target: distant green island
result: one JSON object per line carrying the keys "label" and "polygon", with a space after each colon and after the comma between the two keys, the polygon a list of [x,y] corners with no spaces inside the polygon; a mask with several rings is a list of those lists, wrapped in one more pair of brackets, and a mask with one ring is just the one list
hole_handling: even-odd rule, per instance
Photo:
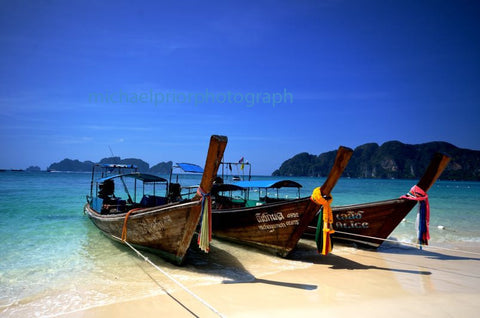
{"label": "distant green island", "polygon": [[[417,179],[421,177],[436,152],[444,153],[452,158],[447,167],[439,179],[449,180],[480,181],[480,151],[460,148],[446,142],[431,142],[420,144],[407,144],[397,141],[389,141],[380,145],[376,143],[369,143],[356,147],[349,163],[344,172],[342,177],[361,178],[406,179]],[[302,152],[283,162],[279,168],[273,172],[271,176],[300,176],[323,177],[327,176],[334,161],[337,151],[335,150],[315,155]],[[169,174],[172,167],[172,161],[161,162],[151,167],[147,162],[137,158],[108,157],[101,159],[98,163],[135,164],[140,172],[146,172],[158,174]],[[84,172],[91,171],[94,162],[68,159],[53,163],[46,169],[50,171],[63,171]],[[40,167],[32,166],[26,171],[40,171]]]}
{"label": "distant green island", "polygon": [[[376,143],[368,143],[355,148],[351,159],[343,174],[344,177],[359,178],[410,179],[418,179],[425,171],[434,153],[440,152],[450,156],[451,160],[440,178],[446,180],[480,181],[480,151],[460,148],[446,142],[431,142],[420,144],[407,144],[397,141],[389,141],[380,146]],[[323,177],[327,176],[334,161],[337,150],[315,155],[302,152],[283,162],[279,169],[273,172],[272,176],[302,176]]]}
{"label": "distant green island", "polygon": [[[161,162],[151,167],[148,163],[140,159],[134,158],[130,158],[122,159],[119,157],[109,157],[101,159],[98,163],[102,164],[106,163],[111,164],[133,164],[137,166],[139,172],[146,172],[158,174],[169,174],[171,170],[172,166],[172,161],[165,162]],[[95,163],[91,161],[85,161],[73,160],[67,158],[59,162],[51,164],[47,169],[47,171],[58,171],[81,172],[92,171],[92,167]]]}

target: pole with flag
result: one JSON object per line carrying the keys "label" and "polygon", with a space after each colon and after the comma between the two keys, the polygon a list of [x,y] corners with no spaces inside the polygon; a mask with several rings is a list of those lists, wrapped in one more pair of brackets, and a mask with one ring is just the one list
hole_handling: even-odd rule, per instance
{"label": "pole with flag", "polygon": [[240,169],[243,170],[244,168],[244,157],[242,157],[239,161],[240,164],[241,162],[241,166]]}

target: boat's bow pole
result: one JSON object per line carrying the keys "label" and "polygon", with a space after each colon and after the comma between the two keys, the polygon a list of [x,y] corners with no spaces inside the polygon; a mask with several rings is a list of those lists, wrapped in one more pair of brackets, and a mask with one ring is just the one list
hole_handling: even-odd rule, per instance
{"label": "boat's bow pole", "polygon": [[340,146],[337,152],[335,160],[331,170],[327,178],[324,183],[321,187],[321,193],[325,196],[329,196],[343,172],[347,165],[354,151],[348,147]]}
{"label": "boat's bow pole", "polygon": [[312,201],[322,206],[319,212],[316,236],[317,250],[323,255],[327,255],[332,250],[333,246],[331,240],[330,235],[334,233],[333,226],[333,216],[330,204],[332,200],[330,194],[348,163],[353,153],[352,149],[346,147],[340,146],[337,153],[333,166],[326,180],[322,186],[314,190],[311,197]]}
{"label": "boat's bow pole", "polygon": [[226,136],[212,135],[211,137],[203,174],[197,193],[192,200],[198,200],[202,199],[202,213],[200,219],[201,226],[200,227],[200,232],[198,236],[198,242],[199,246],[203,251],[208,252],[212,233],[211,226],[211,197],[210,192],[220,164],[221,163],[228,139]]}
{"label": "boat's bow pole", "polygon": [[431,160],[429,165],[426,170],[424,174],[417,184],[418,188],[419,187],[426,192],[427,192],[436,181],[448,164],[451,158],[444,154],[440,153],[436,153]]}
{"label": "boat's bow pole", "polygon": [[[228,140],[227,136],[212,135],[211,137],[208,151],[203,174],[200,184],[200,188],[202,189],[204,193],[210,193],[211,189],[219,167],[223,157],[224,151],[226,147]],[[197,194],[192,200],[197,200],[201,199],[201,195]]]}

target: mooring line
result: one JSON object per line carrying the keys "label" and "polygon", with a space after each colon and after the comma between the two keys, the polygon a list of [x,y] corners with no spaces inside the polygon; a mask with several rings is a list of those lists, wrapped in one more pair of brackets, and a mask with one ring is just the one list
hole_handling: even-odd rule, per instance
{"label": "mooring line", "polygon": [[456,249],[452,249],[435,246],[425,245],[421,245],[417,243],[414,243],[402,242],[390,239],[385,239],[377,237],[363,235],[346,232],[336,230],[335,233],[365,238],[373,239],[378,240],[395,243],[398,244],[406,245],[418,248],[421,248],[425,250],[433,249],[449,251],[458,252],[467,254],[471,254],[480,256],[480,253]]}
{"label": "mooring line", "polygon": [[[139,264],[137,264],[148,277],[150,277],[153,282],[162,290],[174,301],[192,315],[192,317],[199,318],[201,317],[199,316],[184,304],[159,283],[159,281],[148,272],[147,271],[144,267]],[[136,261],[140,262],[143,260],[139,259]]]}
{"label": "mooring line", "polygon": [[[151,265],[165,276],[171,280],[189,294],[195,298],[201,303],[208,308],[213,312],[220,317],[224,317],[221,313],[208,303],[200,297],[191,291],[185,286],[180,282],[174,278],[155,264],[151,261],[139,251],[126,241],[122,241],[135,252],[136,252],[138,256]],[[122,239],[115,236],[112,236],[118,240]]]}

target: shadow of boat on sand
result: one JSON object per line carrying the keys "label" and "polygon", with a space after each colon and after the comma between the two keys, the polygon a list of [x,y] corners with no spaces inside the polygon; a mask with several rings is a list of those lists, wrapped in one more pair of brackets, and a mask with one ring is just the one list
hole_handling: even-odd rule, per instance
{"label": "shadow of boat on sand", "polygon": [[[426,246],[421,249],[417,247],[413,246],[406,245],[402,245],[401,242],[396,243],[386,242],[377,251],[384,254],[406,254],[414,256],[421,256],[426,257],[430,259],[450,261],[448,260],[467,260],[480,261],[480,256],[476,253],[465,251],[438,247],[439,252],[432,250],[438,248],[434,246]],[[467,256],[451,255],[454,254],[462,254],[467,255],[471,254],[473,256]]]}
{"label": "shadow of boat on sand", "polygon": [[[300,242],[298,245],[296,250],[290,255],[290,259],[320,265],[326,265],[330,266],[329,269],[338,270],[377,270],[394,272],[421,275],[431,275],[431,271],[413,270],[399,268],[385,267],[372,265],[368,265],[360,263],[344,257],[340,256],[334,254],[335,248],[331,254],[324,256],[320,255],[315,248],[312,248],[312,245]],[[378,251],[374,252],[378,254]]]}
{"label": "shadow of boat on sand", "polygon": [[[196,281],[191,285],[204,284],[206,280],[226,284],[236,284],[257,283],[289,288],[294,288],[304,290],[313,290],[317,289],[317,285],[297,283],[296,282],[280,281],[258,278],[247,269],[240,258],[232,254],[237,254],[246,255],[245,260],[254,255],[260,259],[277,258],[278,257],[250,247],[238,246],[232,243],[224,242],[212,242],[208,255],[199,249],[196,242],[192,241],[187,254],[185,263],[181,266],[175,265],[167,261],[158,255],[147,251],[140,251],[146,258],[174,278],[177,277],[187,276],[189,281]],[[164,274],[156,273],[152,270],[147,268],[152,265],[149,265],[132,250],[127,246],[119,242],[110,241],[111,245],[123,253],[128,253],[138,260],[138,265],[145,274],[159,287],[173,298],[168,292],[165,287],[165,278],[158,275],[166,276]],[[183,284],[182,279],[177,279]]]}
{"label": "shadow of boat on sand", "polygon": [[244,263],[231,253],[238,251],[246,255],[252,253],[258,256],[268,258],[278,256],[273,256],[267,252],[259,250],[255,248],[246,246],[240,246],[233,243],[216,241],[215,243],[219,244],[222,248],[215,247],[215,244],[211,244],[211,249],[208,256],[196,247],[196,243],[191,244],[189,252],[186,266],[189,270],[206,275],[215,275],[224,277],[221,284],[246,284],[257,283],[289,288],[293,288],[305,290],[313,290],[317,289],[317,285],[299,283],[273,280],[258,278],[245,268]]}

